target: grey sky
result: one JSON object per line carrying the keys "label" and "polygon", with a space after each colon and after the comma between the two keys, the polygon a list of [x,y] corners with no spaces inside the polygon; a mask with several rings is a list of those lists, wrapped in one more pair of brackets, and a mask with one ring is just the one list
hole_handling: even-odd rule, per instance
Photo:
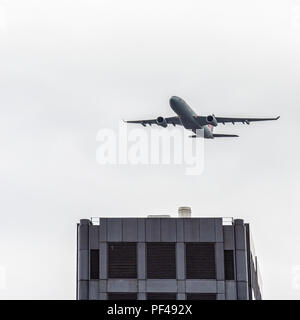
{"label": "grey sky", "polygon": [[[0,298],[38,298],[59,299],[75,297],[76,224],[80,218],[95,216],[142,216],[159,213],[176,215],[178,205],[191,205],[194,216],[232,216],[250,222],[264,284],[264,298],[300,298],[300,272],[293,274],[300,264],[299,240],[299,173],[300,63],[300,1],[154,1],[26,0],[0,0],[0,141],[1,214],[0,235],[0,267],[6,271],[6,288],[0,289]],[[183,167],[174,165],[146,166],[99,166],[96,161],[96,132],[102,128],[117,129],[121,118],[133,119],[174,115],[167,102],[171,95],[182,96],[198,114],[214,113],[220,116],[282,116],[277,122],[219,127],[216,132],[240,134],[240,138],[205,141],[205,170],[201,176],[185,176]]]}

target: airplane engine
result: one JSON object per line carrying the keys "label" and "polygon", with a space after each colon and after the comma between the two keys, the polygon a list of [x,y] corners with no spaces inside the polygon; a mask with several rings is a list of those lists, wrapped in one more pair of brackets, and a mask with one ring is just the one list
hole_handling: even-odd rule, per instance
{"label": "airplane engine", "polygon": [[165,128],[167,127],[167,124],[166,119],[160,116],[160,118],[159,116],[156,120],[157,125],[161,126]]}
{"label": "airplane engine", "polygon": [[217,126],[218,124],[216,119],[214,115],[208,115],[206,118],[206,119],[207,124],[214,125],[212,126]]}

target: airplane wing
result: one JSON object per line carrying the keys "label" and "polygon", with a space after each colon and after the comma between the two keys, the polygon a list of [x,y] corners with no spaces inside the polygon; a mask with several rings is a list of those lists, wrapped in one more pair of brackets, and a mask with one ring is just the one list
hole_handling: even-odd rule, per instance
{"label": "airplane wing", "polygon": [[[275,118],[242,118],[224,117],[213,117],[216,119],[217,123],[223,123],[225,126],[225,123],[230,123],[234,124],[237,122],[239,122],[245,124],[250,124],[250,122],[263,121],[277,120],[280,118],[279,116]],[[206,117],[202,116],[196,116],[195,118],[197,119],[200,125],[205,125],[207,124]]]}
{"label": "airplane wing", "polygon": [[238,135],[230,134],[213,134],[213,136],[214,138],[219,137],[240,137]]}
{"label": "airplane wing", "polygon": [[[147,124],[151,126],[153,124],[154,124],[158,125],[157,120],[158,119],[151,119],[149,120],[136,120],[124,121],[127,123],[133,123],[140,124],[144,126],[148,125]],[[166,117],[168,118],[158,117],[165,120],[167,124],[171,124],[175,126],[176,125],[182,125],[182,124],[179,118],[179,117],[174,116],[176,117]]]}
{"label": "airplane wing", "polygon": [[215,117],[218,123],[223,123],[223,124],[227,123],[231,123],[233,124],[236,122],[240,122],[244,124],[250,124],[250,122],[263,121],[277,120],[280,118],[279,116],[275,118],[239,118],[221,117]]}

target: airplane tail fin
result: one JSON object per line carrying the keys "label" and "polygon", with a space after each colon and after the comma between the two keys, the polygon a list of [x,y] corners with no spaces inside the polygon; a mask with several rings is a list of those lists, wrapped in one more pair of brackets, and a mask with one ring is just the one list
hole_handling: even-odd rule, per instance
{"label": "airplane tail fin", "polygon": [[228,134],[213,134],[214,139],[216,137],[240,137],[238,135]]}

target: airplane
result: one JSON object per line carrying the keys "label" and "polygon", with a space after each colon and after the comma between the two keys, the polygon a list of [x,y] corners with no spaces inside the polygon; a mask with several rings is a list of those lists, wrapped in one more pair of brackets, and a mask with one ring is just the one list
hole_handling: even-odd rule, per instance
{"label": "airplane", "polygon": [[249,118],[221,117],[217,117],[213,114],[206,116],[198,116],[184,100],[176,96],[172,96],[169,101],[170,106],[177,116],[169,117],[165,118],[160,116],[155,119],[146,120],[142,120],[124,121],[127,123],[135,123],[143,125],[143,126],[155,124],[162,127],[166,128],[169,124],[174,126],[179,125],[184,127],[185,129],[190,130],[195,134],[188,137],[195,138],[203,137],[207,139],[211,139],[219,137],[238,137],[238,135],[230,134],[219,134],[213,133],[215,127],[217,127],[219,123],[230,123],[234,124],[238,122],[249,125],[251,122],[260,121],[278,120],[280,116],[273,118]]}

